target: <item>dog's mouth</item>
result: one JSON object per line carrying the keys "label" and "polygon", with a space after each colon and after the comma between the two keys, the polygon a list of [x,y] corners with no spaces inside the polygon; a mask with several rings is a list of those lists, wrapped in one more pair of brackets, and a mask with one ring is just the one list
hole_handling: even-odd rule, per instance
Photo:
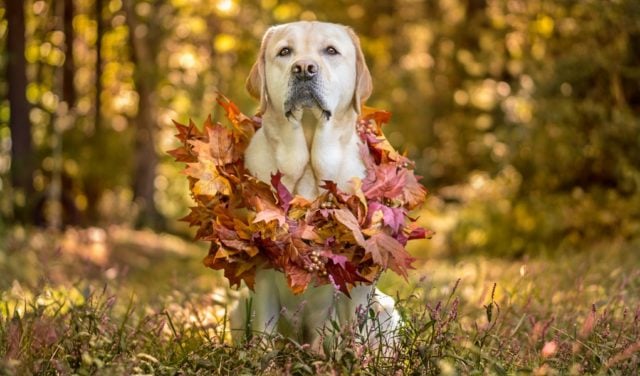
{"label": "dog's mouth", "polygon": [[328,121],[332,115],[331,111],[326,108],[327,107],[321,93],[322,93],[321,87],[315,80],[301,81],[292,80],[289,85],[289,92],[286,100],[284,104],[284,112],[287,119],[292,117],[297,118],[296,114],[300,114],[303,109],[318,109],[321,115]]}

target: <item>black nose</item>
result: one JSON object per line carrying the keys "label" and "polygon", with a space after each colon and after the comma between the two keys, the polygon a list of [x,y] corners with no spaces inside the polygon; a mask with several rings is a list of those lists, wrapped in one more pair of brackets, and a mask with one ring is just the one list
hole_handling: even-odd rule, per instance
{"label": "black nose", "polygon": [[294,77],[299,80],[309,80],[316,76],[318,72],[318,67],[316,63],[312,61],[308,60],[301,60],[294,63],[291,69],[291,71]]}

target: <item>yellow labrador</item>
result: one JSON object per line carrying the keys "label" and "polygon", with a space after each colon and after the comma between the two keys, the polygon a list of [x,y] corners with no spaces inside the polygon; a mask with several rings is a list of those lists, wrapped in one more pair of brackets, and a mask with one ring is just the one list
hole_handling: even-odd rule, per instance
{"label": "yellow labrador", "polygon": [[[268,28],[263,38],[258,58],[247,80],[247,89],[251,95],[259,99],[263,125],[254,136],[246,152],[245,163],[253,175],[264,181],[269,181],[272,174],[279,170],[283,175],[282,181],[290,191],[311,199],[315,197],[323,180],[334,180],[342,190],[350,191],[350,178],[366,176],[359,149],[360,142],[355,126],[361,105],[370,95],[372,88],[371,78],[357,37],[351,29],[342,25],[319,22],[296,22]],[[330,327],[330,320],[335,320],[342,325],[353,323],[358,308],[372,308],[379,313],[378,325],[369,323],[368,329],[385,335],[384,341],[392,342],[392,335],[400,320],[393,299],[371,286],[360,286],[353,289],[350,299],[338,293],[333,286],[310,287],[301,295],[292,295],[282,273],[271,270],[259,270],[256,276],[255,292],[251,294],[251,312],[246,311],[248,304],[241,302],[232,316],[232,330],[238,334],[247,326],[246,319],[251,318],[253,330],[263,332],[279,330],[282,334],[319,347],[323,327]],[[371,335],[373,344],[379,341]]]}

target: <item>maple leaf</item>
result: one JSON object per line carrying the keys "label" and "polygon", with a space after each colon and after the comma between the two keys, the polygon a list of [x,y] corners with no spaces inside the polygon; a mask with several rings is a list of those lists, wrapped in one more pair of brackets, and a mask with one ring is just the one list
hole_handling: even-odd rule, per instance
{"label": "maple leaf", "polygon": [[257,213],[256,217],[252,222],[255,223],[263,221],[268,223],[273,220],[277,220],[279,226],[284,226],[286,222],[286,218],[284,214],[280,211],[275,210],[271,209],[266,209]]}
{"label": "maple leaf", "polygon": [[369,210],[368,208],[369,217],[370,222],[374,214],[379,211],[382,215],[382,222],[388,226],[392,229],[393,233],[397,233],[404,224],[405,222],[405,210],[402,208],[392,208],[382,204],[376,201],[371,201],[369,204]]}
{"label": "maple leaf", "polygon": [[256,129],[260,127],[261,123],[261,118],[250,118],[242,113],[235,104],[223,95],[217,92],[216,102],[225,110],[226,116],[233,126],[234,134],[236,137],[236,141],[243,140],[249,140],[254,133]]}
{"label": "maple leaf", "polygon": [[411,223],[406,226],[405,231],[408,240],[423,239],[430,239],[434,234],[433,230],[428,230],[414,223]]}
{"label": "maple leaf", "polygon": [[411,264],[414,260],[407,252],[401,243],[391,236],[383,232],[380,232],[368,238],[366,242],[365,253],[370,254],[375,264],[376,263],[384,267],[388,267],[398,274],[404,276],[406,279],[406,269],[411,268]]}
{"label": "maple leaf", "polygon": [[293,196],[282,182],[282,173],[278,171],[277,173],[271,175],[271,184],[276,190],[278,198],[278,203],[282,209],[286,212],[288,211],[290,204],[293,198]]}
{"label": "maple leaf", "polygon": [[175,136],[182,144],[182,146],[172,150],[168,151],[168,154],[172,155],[177,162],[184,162],[191,163],[197,161],[197,155],[192,150],[192,148],[187,141],[194,139],[199,139],[204,137],[192,121],[193,120],[189,119],[189,125],[187,126],[173,120],[173,122],[178,132]]}
{"label": "maple leaf", "polygon": [[284,272],[287,279],[287,282],[293,293],[297,295],[305,291],[307,287],[311,281],[312,275],[304,269],[294,264],[287,264],[284,268]]}
{"label": "maple leaf", "polygon": [[218,194],[227,195],[231,194],[231,186],[228,180],[220,175],[215,164],[208,160],[199,159],[199,162],[193,163],[189,163],[183,173],[195,179],[195,183],[191,190],[196,195],[203,195],[214,196]]}
{"label": "maple leaf", "polygon": [[361,115],[362,121],[369,122],[373,121],[377,127],[376,132],[381,134],[381,129],[382,125],[388,123],[391,117],[391,113],[387,111],[382,110],[366,106],[362,106]]}
{"label": "maple leaf", "polygon": [[303,197],[301,196],[296,196],[290,201],[290,205],[288,211],[287,210],[288,217],[294,220],[305,218],[310,211],[312,203]]}
{"label": "maple leaf", "polygon": [[362,188],[365,195],[368,199],[377,199],[386,198],[393,199],[401,195],[406,184],[406,170],[398,169],[394,164],[384,164],[369,170],[368,174],[363,181]]}
{"label": "maple leaf", "polygon": [[195,125],[191,119],[189,119],[189,124],[188,126],[175,121],[173,123],[178,131],[178,134],[175,135],[176,138],[184,144],[186,145],[188,140],[196,139],[200,139],[204,137],[204,135]]}
{"label": "maple leaf", "polygon": [[193,155],[186,147],[182,146],[175,149],[167,151],[168,154],[174,157],[175,161],[179,162],[183,162],[190,163],[197,161],[197,156]]}
{"label": "maple leaf", "polygon": [[351,185],[354,192],[354,196],[358,199],[365,209],[366,207],[367,209],[367,200],[362,189],[362,180],[359,178],[355,177],[351,179]]}
{"label": "maple leaf", "polygon": [[403,200],[407,209],[411,210],[418,207],[423,204],[426,198],[427,191],[418,181],[418,177],[411,171],[406,174],[405,181],[405,185],[402,194]]}
{"label": "maple leaf", "polygon": [[219,124],[212,124],[210,114],[206,121],[205,129],[208,137],[206,141],[194,140],[190,142],[194,151],[198,155],[198,159],[205,159],[210,160],[217,165],[225,165],[236,161],[242,157],[242,153],[238,152],[234,146],[233,138],[231,136],[231,132],[223,126]]}
{"label": "maple leaf", "polygon": [[[203,261],[207,267],[222,270],[232,286],[244,282],[253,289],[257,267],[272,268],[283,272],[292,291],[296,294],[302,293],[313,279],[317,285],[331,283],[348,297],[350,288],[360,283],[371,283],[377,274],[387,268],[405,277],[413,259],[403,247],[409,239],[429,237],[432,233],[415,224],[405,212],[422,204],[427,193],[413,173],[414,163],[394,149],[382,133],[382,126],[389,121],[390,113],[365,107],[355,127],[363,142],[360,148],[367,175],[364,179],[352,179],[353,195],[339,190],[335,182],[327,181],[323,183],[324,192],[312,201],[293,195],[282,183],[282,173],[273,175],[269,184],[252,177],[244,165],[244,153],[252,136],[261,125],[261,118],[243,115],[235,104],[220,94],[215,100],[225,110],[230,126],[226,127],[207,118],[201,132],[190,119],[189,126],[174,122],[182,146],[169,152],[177,161],[188,163],[183,173],[188,177],[190,190],[197,204],[183,220],[198,228],[196,238],[211,242],[209,252]],[[315,251],[322,257],[327,275],[307,272],[300,264]]]}
{"label": "maple leaf", "polygon": [[369,283],[372,282],[358,274],[357,269],[353,263],[347,261],[342,264],[336,263],[331,259],[329,259],[325,266],[330,279],[335,286],[337,286],[340,291],[350,298],[349,292],[351,287],[355,286],[359,282]]}
{"label": "maple leaf", "polygon": [[200,206],[196,206],[194,207],[190,207],[190,213],[184,217],[180,219],[180,221],[187,222],[191,228],[195,226],[199,227],[195,236],[195,239],[201,239],[207,237],[211,235],[213,230],[212,223],[213,219],[212,219],[210,210],[207,209]]}
{"label": "maple leaf", "polygon": [[327,258],[333,262],[334,264],[338,265],[343,268],[345,268],[348,261],[348,259],[345,255],[337,254],[326,249],[324,249],[321,253],[322,256]]}
{"label": "maple leaf", "polygon": [[241,196],[247,207],[257,212],[268,209],[277,209],[276,198],[270,186],[250,175],[243,175],[243,179],[240,184],[239,188],[241,192]]}
{"label": "maple leaf", "polygon": [[349,229],[353,237],[357,244],[363,247],[366,245],[364,237],[357,219],[349,210],[343,209],[334,209],[332,212],[334,218],[348,229]]}
{"label": "maple leaf", "polygon": [[338,201],[338,202],[343,203],[347,201],[350,196],[346,193],[340,190],[335,182],[330,180],[324,180],[322,185],[320,185],[320,188],[322,188],[326,190],[334,196]]}

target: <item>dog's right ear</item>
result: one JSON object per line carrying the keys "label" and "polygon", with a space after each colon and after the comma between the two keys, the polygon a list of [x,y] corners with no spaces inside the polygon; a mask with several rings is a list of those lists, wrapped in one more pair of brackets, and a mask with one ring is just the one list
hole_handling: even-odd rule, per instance
{"label": "dog's right ear", "polygon": [[260,106],[259,111],[261,114],[265,112],[268,101],[268,94],[267,90],[265,69],[266,59],[266,49],[273,30],[273,28],[269,28],[265,33],[262,40],[258,58],[252,67],[246,82],[246,88],[249,94],[255,98],[260,100]]}

